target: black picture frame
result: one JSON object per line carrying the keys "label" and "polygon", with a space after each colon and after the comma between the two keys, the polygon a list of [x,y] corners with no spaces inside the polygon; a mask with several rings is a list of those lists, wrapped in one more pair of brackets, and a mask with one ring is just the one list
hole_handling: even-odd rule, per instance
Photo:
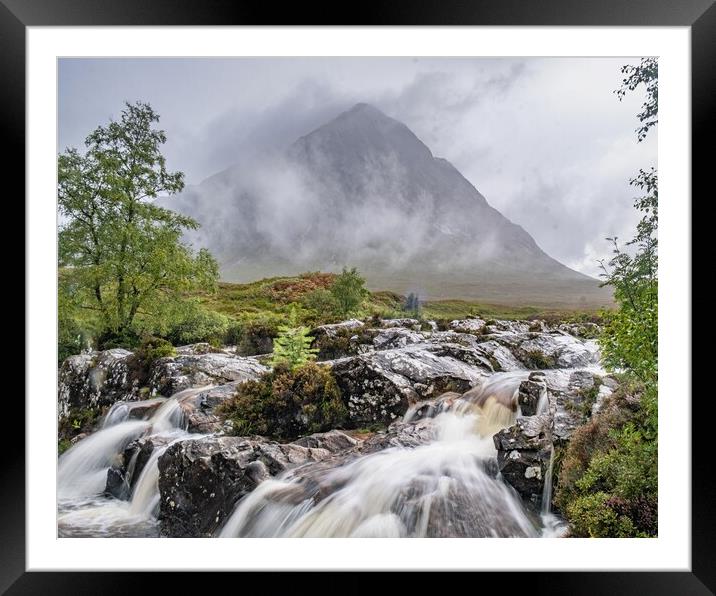
{"label": "black picture frame", "polygon": [[[713,142],[713,99],[716,94],[716,7],[713,0],[556,0],[538,2],[531,0],[373,2],[349,12],[344,4],[314,5],[295,3],[280,7],[235,0],[0,0],[0,72],[4,141],[10,151],[3,162],[18,186],[16,197],[24,190],[24,179],[17,175],[25,166],[25,27],[37,26],[168,25],[383,25],[680,26],[691,27],[692,75],[692,196],[709,196],[707,183],[713,168],[708,144]],[[509,574],[508,593],[597,594],[713,594],[716,590],[716,529],[713,450],[707,439],[712,433],[712,417],[699,412],[712,412],[711,395],[694,390],[692,402],[692,566],[691,572],[526,572]],[[95,573],[61,572],[35,573],[25,572],[25,465],[24,440],[5,440],[0,465],[2,499],[0,509],[0,589],[10,594],[131,594],[144,592],[149,584],[145,573],[129,572]],[[313,573],[274,574],[271,579],[243,577],[240,583],[221,581],[235,590],[255,590],[262,580],[269,592],[294,591],[305,586],[315,591],[339,589],[343,592],[365,593],[379,585],[374,573],[355,573],[353,578],[317,576]],[[217,579],[201,574],[162,573],[162,591],[179,589],[181,594],[197,588],[211,589]],[[426,578],[410,573],[413,580],[423,585]],[[688,400],[689,387],[682,394],[671,398]],[[694,362],[704,364],[705,356],[694,355]],[[500,585],[504,576],[492,578]]]}

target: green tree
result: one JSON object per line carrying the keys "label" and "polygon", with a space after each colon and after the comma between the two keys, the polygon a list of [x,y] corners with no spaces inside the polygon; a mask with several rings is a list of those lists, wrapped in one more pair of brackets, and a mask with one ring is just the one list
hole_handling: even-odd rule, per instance
{"label": "green tree", "polygon": [[[610,368],[630,371],[646,384],[649,393],[654,393],[657,380],[658,358],[658,244],[657,240],[658,222],[658,176],[655,167],[648,170],[643,170],[629,183],[644,193],[634,201],[634,207],[643,214],[634,238],[626,243],[626,249],[621,248],[616,237],[607,239],[613,244],[613,255],[608,263],[600,262],[603,271],[604,285],[612,285],[619,309],[609,317],[604,332],[600,337],[603,359]],[[628,91],[633,91],[642,84],[646,90],[646,98],[638,117],[642,125],[637,131],[638,142],[642,141],[650,129],[658,123],[658,70],[657,59],[645,57],[638,66],[628,64],[621,69],[626,76],[616,93],[621,100]]]}
{"label": "green tree", "polygon": [[[658,179],[654,168],[642,171],[629,183],[643,192],[633,205],[642,215],[634,237],[623,249],[616,238],[608,238],[613,247],[613,256],[607,263],[601,261],[603,284],[612,286],[618,307],[615,312],[606,314],[606,324],[598,339],[606,368],[622,372],[620,386],[605,402],[597,415],[574,433],[562,457],[556,501],[568,518],[574,535],[601,537],[636,536],[655,536],[657,532],[658,502],[658,429],[657,396],[658,366],[658,272],[657,236],[658,222]],[[658,121],[658,96],[657,61],[647,57],[638,66],[628,65],[621,69],[626,76],[617,92],[619,98],[643,85],[646,90],[646,99],[638,116],[642,125],[636,130],[639,143]]]}
{"label": "green tree", "polygon": [[359,273],[356,267],[349,269],[344,267],[341,274],[337,276],[330,290],[336,302],[339,311],[342,316],[347,316],[352,312],[359,307],[368,294],[368,290],[365,287],[365,280]]}
{"label": "green tree", "polygon": [[310,330],[306,327],[299,325],[296,309],[292,308],[287,325],[278,326],[279,335],[273,341],[273,354],[271,360],[272,366],[285,365],[294,370],[315,359],[318,350],[310,347],[313,339],[309,334]]}
{"label": "green tree", "polygon": [[210,288],[215,286],[218,276],[218,265],[206,249],[196,253],[181,241],[182,232],[199,226],[194,220],[156,205],[152,199],[177,193],[183,188],[183,173],[168,171],[160,148],[166,141],[165,132],[154,127],[160,118],[147,103],[126,103],[119,120],[99,127],[86,138],[84,154],[72,148],[58,156],[58,202],[62,222],[59,233],[60,285],[70,288],[77,310],[91,312],[102,337],[116,339],[120,342],[137,336],[138,328],[150,326],[161,320],[180,303],[184,292],[195,287]]}

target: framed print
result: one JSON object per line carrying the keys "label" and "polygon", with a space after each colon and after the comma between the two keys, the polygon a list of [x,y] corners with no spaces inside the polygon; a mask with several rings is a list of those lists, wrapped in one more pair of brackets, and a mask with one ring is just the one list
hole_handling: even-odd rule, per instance
{"label": "framed print", "polygon": [[[5,2],[2,7],[7,138],[26,145],[26,451],[10,444],[6,469],[4,584],[10,594],[43,590],[108,592],[142,584],[139,571],[281,571],[279,583],[297,571],[517,571],[508,581],[534,591],[537,571],[546,592],[714,593],[711,487],[705,394],[691,389],[691,197],[709,171],[696,140],[706,138],[713,90],[714,7],[696,0],[680,3],[549,4],[537,10],[521,3],[377,8],[348,24],[329,13],[269,15],[230,3],[162,5]],[[170,582],[203,582],[196,574],[166,575]],[[363,573],[354,588],[369,587]]]}

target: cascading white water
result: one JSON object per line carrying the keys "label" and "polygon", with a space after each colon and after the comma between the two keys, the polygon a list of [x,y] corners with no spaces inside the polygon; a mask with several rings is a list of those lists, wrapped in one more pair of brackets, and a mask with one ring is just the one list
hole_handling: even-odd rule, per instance
{"label": "cascading white water", "polygon": [[392,448],[367,455],[335,468],[313,472],[310,466],[292,471],[279,478],[266,481],[240,501],[220,532],[221,537],[445,537],[538,536],[540,532],[512,489],[495,476],[495,450],[492,434],[512,422],[516,414],[516,390],[528,372],[496,374],[479,388],[450,404],[433,419],[425,422],[432,426],[435,439],[428,444],[414,448]]}
{"label": "cascading white water", "polygon": [[146,400],[134,402],[128,402],[122,401],[114,403],[105,417],[101,428],[107,428],[115,425],[128,419],[132,411],[137,408],[143,408],[150,407],[163,402],[167,401],[166,398],[160,397]]}
{"label": "cascading white water", "polygon": [[[174,441],[202,436],[186,432],[186,423],[181,403],[209,387],[200,387],[182,391],[165,400],[161,398],[122,404],[110,410],[104,421],[103,428],[80,441],[61,456],[58,462],[58,525],[62,535],[145,535],[154,523],[159,500],[157,459]],[[136,482],[129,502],[104,496],[108,469],[115,463],[127,445],[133,440],[143,436],[152,438],[156,445]],[[135,407],[152,406],[159,401],[165,402],[146,420],[126,420],[130,410]]]}
{"label": "cascading white water", "polygon": [[143,435],[151,427],[151,423],[147,421],[126,421],[97,432],[80,441],[61,456],[58,463],[58,497],[63,498],[93,496],[102,492],[105,486],[107,475],[107,469],[115,462],[116,458],[131,441]]}

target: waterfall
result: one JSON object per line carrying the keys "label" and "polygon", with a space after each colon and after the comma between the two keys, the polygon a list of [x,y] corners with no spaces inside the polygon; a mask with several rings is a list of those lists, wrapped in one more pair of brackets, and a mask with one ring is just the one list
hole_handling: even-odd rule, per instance
{"label": "waterfall", "polygon": [[108,412],[105,416],[103,421],[102,428],[107,428],[117,424],[126,420],[130,417],[132,410],[139,408],[144,408],[167,401],[166,398],[159,397],[146,400],[132,402],[120,401],[113,404]]}
{"label": "waterfall", "polygon": [[90,435],[73,446],[60,457],[58,464],[58,496],[62,498],[92,496],[101,493],[105,487],[108,469],[115,462],[117,457],[131,441],[141,436],[151,427],[151,423],[146,421],[125,421]]}
{"label": "waterfall", "polygon": [[495,460],[496,452],[492,438],[495,431],[512,423],[516,415],[516,390],[527,373],[496,374],[480,387],[469,392],[428,421],[434,432],[434,441],[411,449],[397,447],[362,456],[337,467],[305,466],[264,482],[240,501],[220,532],[220,537],[423,537],[454,536],[477,537],[538,536],[539,532],[513,491],[496,476]]}
{"label": "waterfall", "polygon": [[[158,477],[158,458],[174,441],[205,436],[187,433],[182,403],[209,387],[199,387],[178,392],[169,399],[159,398],[134,402],[119,402],[113,406],[105,417],[102,428],[79,442],[63,454],[58,461],[58,503],[60,512],[59,525],[65,535],[119,535],[138,524],[154,523],[159,500]],[[154,438],[155,446],[136,482],[129,503],[104,496],[108,469],[116,462],[130,442],[141,437]],[[158,409],[148,409],[152,416],[145,420],[128,420],[129,413],[133,408],[153,405],[164,401]],[[128,473],[134,468],[134,462],[129,462]],[[147,530],[142,526],[134,531],[141,533]]]}

